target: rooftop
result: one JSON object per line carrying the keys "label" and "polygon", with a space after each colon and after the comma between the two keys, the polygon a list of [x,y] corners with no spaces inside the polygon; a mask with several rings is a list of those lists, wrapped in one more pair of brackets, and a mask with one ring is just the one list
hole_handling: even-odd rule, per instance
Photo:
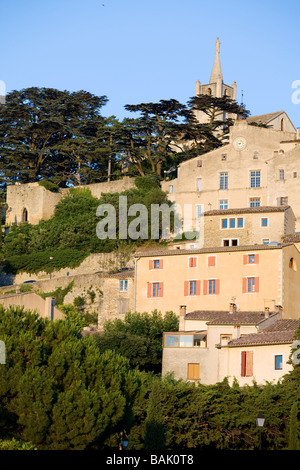
{"label": "rooftop", "polygon": [[284,206],[264,206],[241,208],[235,208],[218,210],[214,210],[206,211],[203,216],[218,215],[234,214],[255,213],[264,213],[279,212],[283,212],[290,208],[290,206],[286,205]]}
{"label": "rooftop", "polygon": [[288,344],[293,342],[295,338],[295,332],[299,326],[300,320],[296,319],[282,319],[278,320],[271,325],[260,332],[256,334],[250,334],[245,336],[238,339],[233,340],[228,343],[228,347],[248,346],[253,345],[281,344]]}
{"label": "rooftop", "polygon": [[[249,324],[256,325],[265,319],[265,315],[264,311],[240,311],[232,313],[229,313],[229,311],[199,311],[191,311],[184,316],[185,320],[206,320],[208,325],[231,324]],[[272,313],[269,315],[272,316]]]}

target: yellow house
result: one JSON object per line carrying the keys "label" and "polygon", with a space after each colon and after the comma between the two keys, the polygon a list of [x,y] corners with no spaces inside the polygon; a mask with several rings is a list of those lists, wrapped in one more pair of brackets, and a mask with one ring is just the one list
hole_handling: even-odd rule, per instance
{"label": "yellow house", "polygon": [[189,250],[169,250],[153,252],[142,252],[136,255],[134,305],[135,310],[152,312],[156,308],[164,314],[167,310],[177,311],[179,305],[186,305],[189,311],[200,310],[215,311],[226,310],[228,305],[232,302],[236,303],[241,311],[260,311],[267,307],[274,310],[274,304],[283,306],[286,318],[299,318],[300,282],[300,252],[293,243],[283,245],[277,244],[208,248]]}

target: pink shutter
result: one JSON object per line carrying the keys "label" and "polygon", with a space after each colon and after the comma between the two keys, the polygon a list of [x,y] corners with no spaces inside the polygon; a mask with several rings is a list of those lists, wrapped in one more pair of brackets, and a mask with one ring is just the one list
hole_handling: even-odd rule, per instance
{"label": "pink shutter", "polygon": [[241,354],[241,375],[243,378],[246,374],[246,351],[242,351]]}
{"label": "pink shutter", "polygon": [[207,280],[204,280],[203,283],[203,295],[207,295]]}
{"label": "pink shutter", "polygon": [[255,277],[255,292],[259,292],[259,277]]}
{"label": "pink shutter", "polygon": [[242,281],[242,292],[245,293],[247,292],[247,278],[243,278]]}
{"label": "pink shutter", "polygon": [[215,256],[209,256],[208,259],[208,266],[210,267],[215,266]]}
{"label": "pink shutter", "polygon": [[219,294],[220,292],[220,281],[221,280],[217,279],[215,281],[215,294]]}
{"label": "pink shutter", "polygon": [[189,290],[189,283],[188,281],[184,281],[184,295],[187,296],[188,296]]}
{"label": "pink shutter", "polygon": [[147,297],[151,297],[151,293],[152,287],[151,283],[148,283],[147,288]]}
{"label": "pink shutter", "polygon": [[163,260],[162,258],[159,262],[159,265],[160,269],[163,269]]}
{"label": "pink shutter", "polygon": [[249,263],[248,262],[248,255],[244,255],[243,258],[244,261],[242,262],[245,264]]}
{"label": "pink shutter", "polygon": [[253,351],[247,351],[246,354],[246,360],[245,375],[249,377],[249,376],[253,376]]}
{"label": "pink shutter", "polygon": [[255,264],[258,264],[259,262],[259,254],[255,254]]}
{"label": "pink shutter", "polygon": [[196,295],[200,295],[200,281],[196,281]]}
{"label": "pink shutter", "polygon": [[153,261],[151,260],[149,260],[149,269],[152,269],[153,265]]}
{"label": "pink shutter", "polygon": [[161,283],[163,282],[159,283],[159,297],[163,297],[163,283]]}

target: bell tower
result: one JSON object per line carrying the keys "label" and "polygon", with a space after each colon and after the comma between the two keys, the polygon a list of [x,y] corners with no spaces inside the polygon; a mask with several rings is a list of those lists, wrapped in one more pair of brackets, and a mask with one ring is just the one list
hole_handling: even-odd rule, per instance
{"label": "bell tower", "polygon": [[[199,79],[196,83],[196,95],[206,94],[215,97],[220,98],[224,96],[227,96],[236,102],[237,86],[235,81],[231,86],[227,85],[223,82],[223,77],[220,58],[220,41],[217,37],[216,44],[214,61],[210,77],[209,83],[202,85]],[[205,123],[207,120],[207,116],[201,112],[197,112],[197,118],[200,123]]]}

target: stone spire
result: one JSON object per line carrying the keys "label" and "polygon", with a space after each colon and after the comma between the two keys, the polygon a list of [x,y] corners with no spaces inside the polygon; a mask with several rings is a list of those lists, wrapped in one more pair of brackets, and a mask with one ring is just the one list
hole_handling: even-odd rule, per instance
{"label": "stone spire", "polygon": [[215,57],[213,66],[210,79],[210,83],[215,83],[219,81],[223,82],[223,77],[221,67],[220,59],[219,55],[220,47],[220,43],[219,38],[217,38],[216,43]]}

